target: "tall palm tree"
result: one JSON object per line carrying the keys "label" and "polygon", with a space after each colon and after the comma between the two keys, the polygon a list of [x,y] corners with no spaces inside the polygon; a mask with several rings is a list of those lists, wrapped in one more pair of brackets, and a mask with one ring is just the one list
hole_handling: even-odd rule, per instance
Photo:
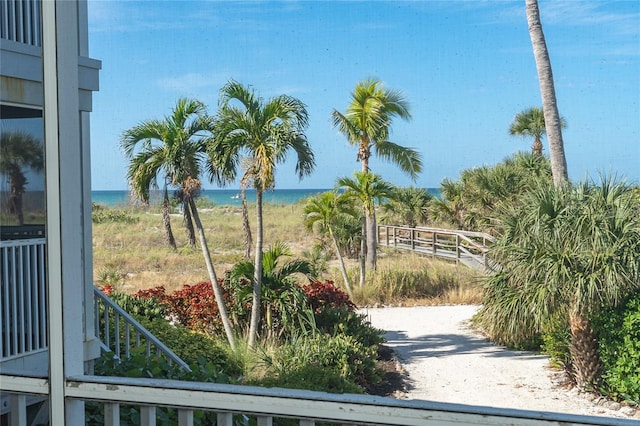
{"label": "tall palm tree", "polygon": [[549,144],[550,159],[554,183],[557,187],[569,181],[562,134],[562,120],[558,110],[552,68],[542,27],[537,0],[525,0],[527,20],[535,59],[541,93],[544,118]]}
{"label": "tall palm tree", "polygon": [[15,214],[17,225],[24,225],[23,202],[23,197],[27,181],[24,171],[25,168],[37,171],[43,170],[44,164],[44,152],[42,142],[32,135],[22,132],[8,132],[2,131],[0,138],[0,173],[6,175],[9,185],[10,190],[8,203],[10,213]]}
{"label": "tall palm tree", "polygon": [[[344,113],[334,110],[332,114],[333,126],[346,136],[349,143],[358,147],[357,160],[361,162],[361,169],[364,174],[370,171],[369,160],[373,151],[378,157],[396,164],[403,171],[415,179],[422,168],[421,156],[416,150],[399,145],[389,140],[392,120],[396,117],[406,120],[411,118],[408,102],[402,93],[398,91],[384,88],[380,81],[373,79],[365,79],[357,84],[351,95],[352,99]],[[367,265],[375,265],[375,251],[367,251]],[[365,223],[364,228],[371,228],[371,223]]]}
{"label": "tall palm tree", "polygon": [[[338,179],[337,185],[345,190],[345,196],[359,200],[362,206],[364,214],[367,219],[365,222],[367,226],[363,233],[364,239],[366,242],[366,251],[367,269],[374,270],[375,268],[377,245],[377,227],[375,209],[375,203],[394,196],[395,187],[382,179],[379,175],[373,173],[355,172],[353,178],[344,177]],[[361,273],[361,285],[363,282],[364,273]]]}
{"label": "tall palm tree", "polygon": [[344,113],[334,110],[332,114],[333,125],[346,136],[349,143],[358,147],[357,160],[361,162],[362,172],[368,172],[372,150],[381,158],[392,162],[399,166],[401,170],[415,179],[422,168],[421,155],[413,149],[401,146],[389,140],[392,120],[396,117],[406,120],[411,118],[407,99],[398,91],[384,88],[380,81],[373,79],[365,79],[357,84],[351,95],[352,99]]}
{"label": "tall palm tree", "polygon": [[253,89],[231,80],[221,89],[220,104],[216,120],[215,134],[209,148],[210,160],[213,168],[218,170],[217,177],[227,180],[234,180],[243,154],[251,159],[249,172],[253,179],[253,185],[256,191],[256,231],[252,310],[248,342],[250,348],[255,346],[260,318],[260,300],[261,296],[263,229],[262,197],[264,191],[275,187],[275,173],[277,164],[284,162],[289,151],[293,150],[297,155],[295,171],[300,179],[312,172],[315,166],[314,156],[304,133],[308,123],[308,115],[306,107],[300,100],[286,95],[281,95],[264,101]]}
{"label": "tall palm tree", "polygon": [[[127,178],[134,194],[142,200],[148,203],[151,186],[157,187],[157,180],[159,175],[166,177],[170,185],[179,189],[185,220],[195,221],[201,243],[201,247],[221,317],[229,343],[234,348],[234,339],[230,321],[211,259],[202,225],[196,207],[195,200],[201,189],[199,178],[206,161],[205,143],[211,132],[211,122],[206,113],[206,106],[199,101],[182,98],[178,100],[172,114],[163,121],[157,120],[147,120],[124,132],[121,143],[124,152],[131,162],[128,169]],[[170,222],[165,219],[166,229],[170,233]],[[168,199],[165,191],[165,204]]]}
{"label": "tall palm tree", "polygon": [[352,289],[340,247],[334,229],[341,216],[349,216],[354,217],[356,214],[353,208],[353,205],[347,197],[334,191],[328,191],[314,197],[309,198],[304,208],[305,222],[308,229],[312,229],[317,226],[322,231],[326,231],[332,240],[340,265],[341,271],[346,289],[350,297],[353,297]]}
{"label": "tall palm tree", "polygon": [[578,385],[582,388],[598,388],[601,370],[597,341],[590,320],[601,308],[614,306],[626,296],[640,288],[640,219],[638,212],[640,200],[630,187],[605,177],[599,184],[582,183],[574,187],[558,187],[543,185],[527,194],[521,202],[504,209],[499,218],[501,234],[491,253],[494,260],[501,268],[490,276],[485,286],[486,295],[479,320],[491,334],[514,339],[523,339],[540,331],[543,325],[558,313],[566,315],[570,330],[571,370]]}
{"label": "tall palm tree", "polygon": [[[546,134],[544,114],[542,108],[532,107],[517,114],[509,128],[510,135],[526,136],[534,138],[534,141],[532,147],[532,153],[538,155],[542,155],[543,146],[541,139]],[[566,122],[561,116],[561,127],[566,129]]]}
{"label": "tall palm tree", "polygon": [[[157,188],[157,177],[165,178],[168,185],[180,190],[184,181],[188,178],[198,179],[205,161],[205,141],[211,131],[204,104],[196,100],[182,98],[177,101],[171,115],[162,120],[146,120],[124,132],[121,139],[121,145],[126,156],[130,161],[127,173],[127,178],[133,194],[145,203],[149,202],[151,188]],[[189,235],[190,245],[195,243],[192,221],[189,215],[189,198],[180,197],[183,207],[183,212]],[[167,237],[171,232],[168,216],[168,194],[164,191],[163,215]]]}

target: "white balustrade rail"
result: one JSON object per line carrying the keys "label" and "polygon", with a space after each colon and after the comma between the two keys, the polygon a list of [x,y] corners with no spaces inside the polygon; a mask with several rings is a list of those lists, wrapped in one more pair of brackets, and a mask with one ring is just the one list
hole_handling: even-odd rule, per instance
{"label": "white balustrade rail", "polygon": [[129,358],[133,351],[142,349],[147,357],[154,355],[165,358],[170,363],[177,363],[183,370],[190,371],[189,366],[169,348],[137,321],[101,291],[94,286],[94,309],[95,331],[103,350],[114,352],[118,358]]}
{"label": "white balustrade rail", "polygon": [[45,268],[46,247],[44,238],[0,241],[0,318],[2,325],[0,336],[0,362],[42,351],[47,349],[47,315],[46,308],[47,292]]}
{"label": "white balustrade rail", "polygon": [[0,38],[34,46],[41,46],[40,14],[40,0],[2,0],[0,3]]}
{"label": "white balustrade rail", "polygon": [[[277,425],[281,423],[280,419],[291,419],[300,426],[313,426],[320,422],[340,425],[449,426],[477,425],[560,426],[637,426],[636,420],[483,407],[412,400],[405,400],[359,395],[339,395],[308,391],[148,379],[84,376],[68,379],[65,390],[66,398],[97,402],[103,405],[104,421],[105,426],[120,425],[120,409],[126,407],[128,414],[132,405],[138,412],[140,425],[151,426],[155,425],[160,410],[169,407],[176,410],[177,426],[186,426],[212,424],[208,421],[199,422],[196,415],[205,412],[213,413],[217,425],[226,426],[237,424]],[[12,397],[11,425],[26,426],[26,400],[24,394],[48,395],[48,384],[46,379],[29,378],[0,375],[0,388]]]}

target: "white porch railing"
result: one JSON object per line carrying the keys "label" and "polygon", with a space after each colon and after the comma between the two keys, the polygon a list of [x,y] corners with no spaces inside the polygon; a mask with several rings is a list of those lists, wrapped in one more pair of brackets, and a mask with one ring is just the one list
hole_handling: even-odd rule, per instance
{"label": "white porch railing", "polygon": [[[209,420],[198,422],[196,413],[205,412],[213,413],[217,424],[227,426],[238,424],[276,425],[281,423],[280,419],[288,419],[301,426],[315,426],[318,422],[342,425],[449,426],[473,425],[566,426],[635,426],[638,422],[633,420],[472,406],[424,401],[414,401],[356,395],[336,395],[316,392],[162,380],[87,376],[68,379],[65,389],[65,398],[103,403],[104,411],[103,425],[111,426],[120,425],[120,405],[137,407],[140,425],[155,426],[160,408],[170,407],[177,411],[175,425],[184,426],[212,424]],[[46,379],[29,378],[0,375],[0,388],[5,392],[12,395],[12,425],[21,426],[26,425],[26,401],[23,394],[47,395],[48,384]]]}
{"label": "white porch railing", "polygon": [[101,343],[103,351],[112,351],[119,358],[129,358],[133,350],[142,348],[147,357],[153,355],[165,358],[170,363],[177,363],[183,370],[190,371],[189,366],[170,349],[101,291],[94,286],[94,306],[95,332]]}
{"label": "white porch railing", "polygon": [[45,259],[46,251],[44,238],[0,241],[0,317],[2,324],[0,335],[0,362],[46,350],[47,346],[47,314],[46,309],[47,291],[45,269]]}
{"label": "white porch railing", "polygon": [[0,3],[0,38],[34,46],[41,46],[40,13],[40,0],[2,0]]}

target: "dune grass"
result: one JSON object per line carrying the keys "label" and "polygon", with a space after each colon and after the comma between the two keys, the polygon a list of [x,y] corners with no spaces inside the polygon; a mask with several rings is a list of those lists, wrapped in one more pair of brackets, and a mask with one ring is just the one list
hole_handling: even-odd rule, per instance
{"label": "dune grass", "polygon": [[[129,293],[142,289],[160,286],[172,291],[185,285],[208,280],[208,275],[199,249],[190,249],[181,214],[171,214],[172,225],[178,248],[175,252],[165,245],[161,217],[158,207],[148,209],[126,208],[120,212],[134,219],[117,222],[106,221],[93,224],[94,279],[97,284],[108,284]],[[477,273],[465,267],[412,254],[394,251],[381,251],[377,272],[368,275],[366,284],[361,288],[354,286],[354,301],[358,306],[388,304],[447,304],[480,303],[480,291],[476,284],[478,280]],[[217,274],[221,276],[243,257],[243,241],[240,207],[200,205],[200,212]],[[309,233],[302,222],[303,203],[281,205],[265,204],[264,209],[264,248],[280,240],[288,244],[295,256],[302,257],[304,252],[310,252],[322,240],[317,236]],[[343,286],[341,275],[336,267],[329,266],[320,278],[334,281],[337,286]],[[357,259],[349,259],[348,265],[352,283],[358,283]],[[255,233],[255,207],[250,205],[250,220]]]}

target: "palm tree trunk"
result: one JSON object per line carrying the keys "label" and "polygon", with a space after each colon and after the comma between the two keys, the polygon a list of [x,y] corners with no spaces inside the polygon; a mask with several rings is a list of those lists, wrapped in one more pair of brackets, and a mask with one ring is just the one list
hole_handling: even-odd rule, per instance
{"label": "palm tree trunk", "polygon": [[561,120],[558,110],[551,64],[540,19],[538,4],[537,0],[526,0],[526,12],[530,36],[537,69],[542,100],[546,132],[548,139],[551,166],[554,184],[560,186],[568,182],[568,173],[561,129]]}
{"label": "palm tree trunk", "polygon": [[543,145],[539,137],[536,137],[532,146],[532,153],[538,156],[542,156]]}
{"label": "palm tree trunk", "polygon": [[366,211],[366,242],[367,246],[366,259],[366,268],[372,271],[376,269],[377,257],[377,229],[376,222],[375,211]]}
{"label": "palm tree trunk", "polygon": [[23,202],[23,195],[25,191],[26,178],[22,172],[18,169],[10,174],[9,177],[10,194],[8,203],[9,207],[9,211],[15,215],[18,227],[24,225]]}
{"label": "palm tree trunk", "polygon": [[257,214],[256,231],[257,232],[256,239],[254,269],[253,296],[248,343],[249,348],[253,349],[256,343],[258,328],[260,322],[261,310],[261,294],[262,272],[263,267],[262,262],[263,228],[262,205],[262,190],[256,187],[256,210]]}
{"label": "palm tree trunk", "polygon": [[183,216],[184,222],[187,232],[189,243],[190,248],[194,249],[196,244],[196,240],[193,222],[189,206],[194,202],[190,195],[184,194],[185,199],[183,201]]}
{"label": "palm tree trunk", "polygon": [[587,390],[597,390],[600,383],[600,379],[602,372],[602,364],[600,358],[597,338],[591,326],[591,322],[586,316],[578,314],[571,314],[569,319],[571,332],[571,337],[570,352],[572,359],[572,371],[577,385],[580,389]]}
{"label": "palm tree trunk", "polygon": [[242,211],[242,224],[244,236],[244,241],[245,251],[244,255],[246,259],[250,259],[251,257],[252,236],[250,227],[248,211],[247,203],[246,198],[245,187],[244,183],[241,183],[241,189]]}
{"label": "palm tree trunk", "polygon": [[222,290],[219,284],[211,258],[203,227],[200,219],[197,210],[194,200],[189,197],[189,204],[186,208],[190,207],[191,213],[197,227],[203,255],[207,268],[217,305],[219,313],[229,344],[232,349],[235,349],[235,341],[231,324],[226,307],[224,303]]}
{"label": "palm tree trunk", "polygon": [[362,226],[361,235],[361,242],[359,258],[360,272],[359,285],[361,289],[364,285],[366,276],[366,255],[367,251],[366,236],[366,222],[363,222]]}
{"label": "palm tree trunk", "polygon": [[337,256],[339,261],[344,282],[348,293],[351,298],[353,298],[353,294],[343,257],[341,253],[339,245],[337,240],[331,228],[332,227],[328,227],[329,233],[333,241]]}
{"label": "palm tree trunk", "polygon": [[174,250],[177,250],[175,239],[171,227],[169,209],[169,204],[168,193],[166,185],[165,185],[163,197],[162,211],[163,223],[165,231],[165,240],[170,247]]}

